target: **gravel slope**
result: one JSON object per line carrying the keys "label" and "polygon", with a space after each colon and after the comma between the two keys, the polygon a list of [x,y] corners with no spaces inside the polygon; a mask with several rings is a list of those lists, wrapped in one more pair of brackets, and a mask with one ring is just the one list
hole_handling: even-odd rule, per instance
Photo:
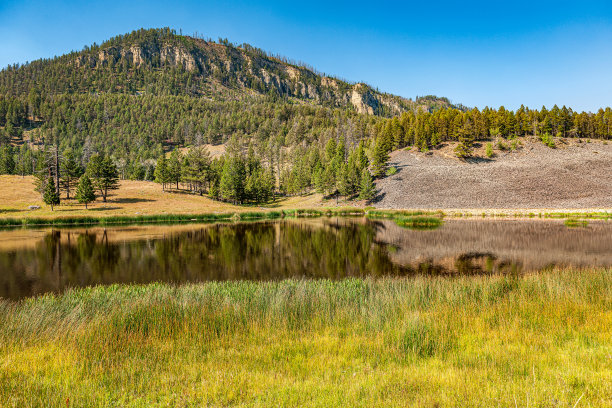
{"label": "gravel slope", "polygon": [[513,152],[495,151],[496,155],[492,160],[484,159],[484,145],[475,151],[480,157],[467,162],[455,158],[452,151],[454,145],[448,145],[428,154],[404,150],[392,152],[390,164],[398,168],[398,172],[377,182],[378,194],[374,206],[381,208],[499,209],[517,208],[534,209],[612,209],[612,143],[592,142],[558,141],[558,148],[552,149],[533,139],[522,140],[522,147]]}

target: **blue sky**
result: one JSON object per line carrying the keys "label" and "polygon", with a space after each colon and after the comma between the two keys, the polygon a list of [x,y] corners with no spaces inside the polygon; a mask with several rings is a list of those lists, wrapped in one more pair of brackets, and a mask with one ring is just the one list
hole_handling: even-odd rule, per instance
{"label": "blue sky", "polygon": [[320,71],[357,82],[363,81],[384,91],[408,97],[435,94],[469,106],[504,106],[513,109],[523,104],[532,107],[567,105],[579,110],[596,110],[601,106],[612,106],[612,2],[520,1],[497,2],[489,1],[346,2],[229,1],[223,2],[191,1],[63,1],[59,0],[27,1],[0,0],[0,66],[59,55],[134,29],[169,26],[190,35],[195,32],[210,38],[225,37],[236,43],[246,42],[263,49],[308,63]]}

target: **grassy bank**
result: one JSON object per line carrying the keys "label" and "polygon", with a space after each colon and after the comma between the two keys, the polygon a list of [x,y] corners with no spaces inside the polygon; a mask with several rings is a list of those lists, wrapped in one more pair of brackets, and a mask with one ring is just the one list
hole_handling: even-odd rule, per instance
{"label": "grassy bank", "polygon": [[212,406],[393,406],[534,406],[545,407],[606,406],[612,397],[612,269],[555,271],[520,277],[509,276],[326,281],[305,281],[212,283],[175,287],[166,285],[116,286],[76,290],[57,296],[45,296],[16,303],[0,302],[0,400],[3,406],[87,407]]}
{"label": "grassy bank", "polygon": [[364,210],[355,208],[339,208],[318,210],[312,209],[299,209],[283,210],[227,212],[221,213],[187,214],[169,214],[122,216],[82,216],[47,218],[30,217],[20,218],[12,217],[0,218],[0,228],[55,226],[72,226],[81,225],[92,226],[97,225],[104,226],[109,225],[132,224],[161,223],[208,222],[233,220],[240,221],[272,219],[279,219],[285,217],[358,216],[366,215]]}

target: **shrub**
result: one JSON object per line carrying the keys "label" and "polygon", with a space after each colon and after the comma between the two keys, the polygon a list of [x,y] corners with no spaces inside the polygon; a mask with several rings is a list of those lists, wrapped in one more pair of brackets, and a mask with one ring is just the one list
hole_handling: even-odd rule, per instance
{"label": "shrub", "polygon": [[546,145],[551,148],[555,148],[556,147],[553,136],[552,136],[547,132],[545,133],[540,135],[540,138],[542,142]]}

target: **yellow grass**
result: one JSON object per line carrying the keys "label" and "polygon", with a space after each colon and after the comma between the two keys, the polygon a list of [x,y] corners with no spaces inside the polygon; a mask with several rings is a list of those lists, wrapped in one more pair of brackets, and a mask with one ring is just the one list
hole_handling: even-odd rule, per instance
{"label": "yellow grass", "polygon": [[[73,200],[64,200],[65,194],[62,194],[62,204],[51,211],[50,207],[44,204],[39,193],[34,191],[34,178],[30,176],[0,175],[0,218],[5,217],[23,218],[30,217],[52,218],[66,216],[123,216],[173,214],[196,214],[222,212],[258,211],[288,209],[351,207],[358,207],[366,205],[364,201],[350,201],[330,199],[324,199],[321,194],[313,193],[303,196],[281,198],[275,202],[253,206],[238,206],[185,192],[172,190],[164,192],[159,184],[153,182],[122,180],[118,190],[112,192],[107,203],[102,203],[100,198],[95,202],[89,205],[89,209]],[[499,216],[521,218],[555,213],[594,214],[612,213],[612,208],[561,209],[539,208],[496,209],[492,208],[478,209],[459,209],[445,209],[444,213],[450,217],[480,216],[493,217]],[[29,205],[37,205],[42,208],[36,210],[28,210]]]}
{"label": "yellow grass", "polygon": [[[102,203],[100,198],[95,202],[89,205],[89,209],[73,200],[66,201],[62,192],[62,204],[54,208],[53,213],[49,206],[45,205],[39,193],[34,191],[34,179],[31,175],[26,177],[6,175],[0,175],[0,217],[13,217],[17,218],[30,217],[98,216],[143,215],[172,214],[193,214],[217,212],[232,212],[260,210],[266,208],[274,209],[301,208],[308,208],[321,206],[321,195],[316,194],[300,197],[293,197],[282,199],[276,202],[254,207],[238,206],[213,200],[207,197],[191,194],[184,191],[174,192],[164,192],[159,184],[153,182],[122,180],[119,189],[111,193],[107,203]],[[37,205],[42,208],[36,210],[28,210],[29,205]]]}
{"label": "yellow grass", "polygon": [[535,275],[446,278],[352,279],[340,281],[223,282],[178,286],[157,284],[142,286],[113,286],[72,290],[58,296],[48,295],[17,303],[0,302],[0,406],[13,407],[348,407],[609,407],[612,399],[612,339],[611,269],[555,270]]}

